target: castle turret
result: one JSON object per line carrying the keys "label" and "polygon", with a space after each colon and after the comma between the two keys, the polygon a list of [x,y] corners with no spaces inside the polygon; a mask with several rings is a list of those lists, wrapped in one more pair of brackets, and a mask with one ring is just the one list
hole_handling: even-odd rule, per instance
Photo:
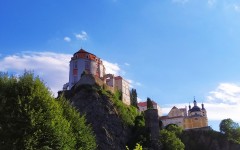
{"label": "castle turret", "polygon": [[202,115],[205,117],[207,117],[207,112],[205,108],[203,103],[202,102],[202,107],[201,112],[202,110]]}
{"label": "castle turret", "polygon": [[74,84],[75,85],[80,79],[83,72],[86,72],[87,74],[91,74],[94,76],[96,76],[102,78],[105,74],[105,68],[101,59],[94,55],[82,49],[81,49],[75,53],[74,54],[70,61],[69,79],[69,83],[68,84],[70,90]]}

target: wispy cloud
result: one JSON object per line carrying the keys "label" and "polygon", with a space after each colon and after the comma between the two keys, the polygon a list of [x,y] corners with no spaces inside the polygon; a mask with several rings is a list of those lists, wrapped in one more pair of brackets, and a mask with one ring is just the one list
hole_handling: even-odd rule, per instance
{"label": "wispy cloud", "polygon": [[120,68],[118,64],[116,63],[112,63],[105,60],[103,60],[103,63],[106,69],[106,73],[109,74],[120,75]]}
{"label": "wispy cloud", "polygon": [[234,10],[234,11],[239,12],[240,12],[240,4],[233,4],[232,6]]}
{"label": "wispy cloud", "polygon": [[88,36],[88,34],[84,31],[80,32],[82,33],[76,34],[75,33],[75,37],[80,40],[87,40]]}
{"label": "wispy cloud", "polygon": [[0,71],[5,71],[12,72],[16,74],[22,74],[25,69],[28,70],[33,70],[35,74],[40,76],[46,83],[48,87],[50,87],[52,91],[55,95],[56,96],[57,91],[62,89],[62,85],[68,81],[68,74],[69,58],[71,58],[71,55],[58,53],[46,52],[25,52],[21,53],[7,56],[0,59],[0,67],[1,65]]}
{"label": "wispy cloud", "polygon": [[140,102],[144,102],[146,100],[144,100],[139,97],[137,97],[137,101]]}
{"label": "wispy cloud", "polygon": [[125,66],[130,66],[130,64],[128,63],[124,63]]}
{"label": "wispy cloud", "polygon": [[179,3],[184,4],[188,2],[190,0],[172,0],[173,3]]}
{"label": "wispy cloud", "polygon": [[64,41],[69,42],[71,41],[71,38],[69,37],[64,37]]}
{"label": "wispy cloud", "polygon": [[130,84],[131,89],[132,88],[136,88],[138,86],[139,87],[143,85],[139,82],[133,81],[135,80],[128,79],[127,80]]}
{"label": "wispy cloud", "polygon": [[223,6],[225,10],[230,11],[236,12],[239,13],[240,11],[240,3],[238,2],[234,2],[230,1],[223,4],[225,5]]}
{"label": "wispy cloud", "polygon": [[215,0],[208,0],[207,2],[208,6],[212,7],[213,6],[215,5],[217,1]]}
{"label": "wispy cloud", "polygon": [[[40,76],[46,83],[53,93],[57,96],[57,92],[62,89],[63,84],[67,83],[68,82],[69,72],[69,60],[70,60],[72,56],[71,54],[67,54],[48,52],[33,52],[29,51],[27,52],[23,52],[3,57],[0,58],[0,71],[9,72],[10,72],[16,75],[18,74],[22,74],[24,70],[29,70],[34,71],[35,74]],[[121,69],[117,63],[112,63],[105,60],[103,60],[106,69],[106,73],[110,73],[115,75],[115,76],[124,74],[123,73],[125,71]]]}
{"label": "wispy cloud", "polygon": [[236,84],[230,83],[221,83],[216,89],[210,92],[208,98],[207,96],[208,102],[213,103],[224,103],[236,105],[236,104],[240,104],[240,86]]}
{"label": "wispy cloud", "polygon": [[[239,85],[232,83],[220,83],[216,88],[215,90],[209,92],[209,94],[206,98],[206,100],[204,103],[205,107],[207,111],[208,119],[211,120],[215,120],[220,121],[224,119],[229,118],[233,119],[235,121],[240,121],[240,119],[238,115],[240,114],[240,85]],[[169,104],[162,106],[164,108],[162,109],[164,114],[167,114],[173,106],[175,106],[179,108],[182,108],[189,105],[190,104],[184,103],[180,104]],[[199,103],[198,106],[202,106]]]}

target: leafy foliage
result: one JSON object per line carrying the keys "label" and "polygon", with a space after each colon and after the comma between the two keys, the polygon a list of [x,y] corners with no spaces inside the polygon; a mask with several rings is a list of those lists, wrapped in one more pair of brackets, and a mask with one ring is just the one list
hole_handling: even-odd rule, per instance
{"label": "leafy foliage", "polygon": [[171,132],[172,132],[178,137],[180,137],[183,131],[183,128],[178,126],[174,124],[171,124],[167,126],[166,129]]}
{"label": "leafy foliage", "polygon": [[109,91],[107,91],[101,88],[98,88],[98,92],[103,95],[108,96],[113,103],[115,105],[120,116],[126,125],[133,126],[134,126],[135,117],[139,114],[137,109],[134,107],[130,105],[131,106],[128,106],[122,102],[120,98],[122,97],[120,96],[122,95],[118,94],[122,92],[117,91],[113,94]]}
{"label": "leafy foliage", "polygon": [[137,98],[137,94],[136,89],[131,89],[130,93],[130,97],[131,105],[137,108],[138,107],[137,104],[138,103]]}
{"label": "leafy foliage", "polygon": [[[133,150],[143,150],[142,146],[141,146],[138,142]],[[128,146],[126,146],[126,150],[129,150]]]}
{"label": "leafy foliage", "polygon": [[90,127],[86,125],[84,117],[80,116],[75,109],[71,107],[67,101],[61,98],[59,100],[55,100],[52,95],[41,80],[33,75],[32,73],[26,72],[18,78],[13,76],[9,77],[7,73],[0,73],[0,149],[72,149],[96,149],[96,143]]}
{"label": "leafy foliage", "polygon": [[160,140],[163,146],[163,150],[184,150],[185,146],[184,145],[181,141],[176,135],[174,132],[166,130],[167,129],[164,129],[160,131]]}
{"label": "leafy foliage", "polygon": [[153,109],[153,104],[151,99],[149,98],[147,98],[147,109]]}
{"label": "leafy foliage", "polygon": [[240,145],[240,129],[239,124],[233,121],[233,120],[229,118],[227,119],[223,119],[220,124],[219,126],[220,128],[220,132],[224,134],[225,134],[228,139],[229,140],[234,141],[232,142],[239,143]]}

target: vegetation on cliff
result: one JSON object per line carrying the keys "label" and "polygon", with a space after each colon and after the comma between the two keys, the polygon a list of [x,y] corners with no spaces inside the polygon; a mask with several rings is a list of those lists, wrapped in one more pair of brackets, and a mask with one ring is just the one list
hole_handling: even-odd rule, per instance
{"label": "vegetation on cliff", "polygon": [[134,123],[135,119],[139,114],[139,113],[136,107],[132,106],[133,105],[127,106],[121,101],[121,93],[120,91],[116,91],[113,95],[110,91],[103,90],[105,89],[100,88],[99,91],[100,93],[109,97],[109,98],[113,103],[115,107],[116,107],[119,114],[122,119],[126,125],[133,126],[134,126]]}
{"label": "vegetation on cliff", "polygon": [[25,72],[22,76],[18,77],[10,76],[4,73],[0,73],[0,149],[80,149],[89,150],[96,149],[96,145],[95,138],[89,125],[86,125],[86,121],[84,117],[79,114],[64,98],[55,99],[49,90],[39,78],[34,76],[32,73]]}
{"label": "vegetation on cliff", "polygon": [[160,132],[160,140],[162,144],[163,148],[163,150],[184,150],[185,146],[182,142],[180,138],[181,135],[183,130],[182,128],[175,125],[171,125],[171,123],[166,129],[162,129]]}

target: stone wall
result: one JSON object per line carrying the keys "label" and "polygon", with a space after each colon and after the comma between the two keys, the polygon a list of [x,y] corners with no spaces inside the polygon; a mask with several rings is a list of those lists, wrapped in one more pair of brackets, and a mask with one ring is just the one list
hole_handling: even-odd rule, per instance
{"label": "stone wall", "polygon": [[93,85],[97,84],[103,88],[104,89],[112,92],[113,94],[115,91],[114,87],[111,87],[104,83],[103,80],[98,77],[94,76],[90,74],[85,74],[87,75],[83,75],[79,81],[75,84],[73,88],[75,88],[81,85],[87,84],[89,85]]}
{"label": "stone wall", "polygon": [[160,130],[159,126],[158,111],[157,109],[147,109],[144,113],[145,121],[145,125],[146,129],[149,134],[150,140],[150,148],[148,149],[153,150],[161,150],[161,144],[159,140],[160,140],[159,138],[160,134],[159,130]]}

